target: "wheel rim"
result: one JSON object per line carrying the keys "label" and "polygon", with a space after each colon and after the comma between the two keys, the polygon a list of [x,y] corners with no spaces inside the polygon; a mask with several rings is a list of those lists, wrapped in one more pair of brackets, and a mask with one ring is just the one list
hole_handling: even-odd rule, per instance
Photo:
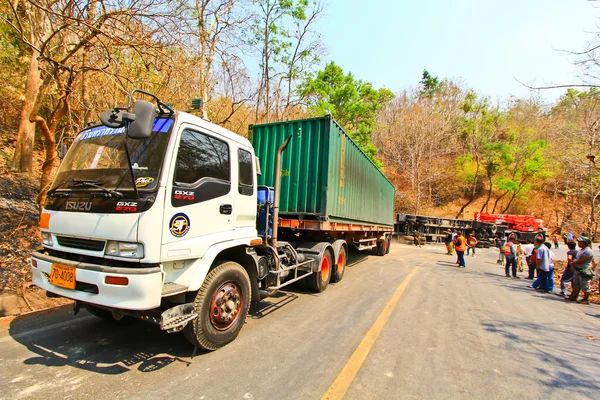
{"label": "wheel rim", "polygon": [[342,250],[339,255],[338,258],[337,265],[337,269],[338,275],[342,276],[340,275],[343,273],[345,266],[345,252]]}
{"label": "wheel rim", "polygon": [[328,280],[330,272],[330,261],[328,256],[324,256],[321,266],[321,279],[324,283]]}
{"label": "wheel rim", "polygon": [[222,331],[229,329],[237,320],[241,312],[244,301],[240,287],[235,282],[226,282],[214,293],[211,300],[210,315],[210,319],[211,323],[215,329]]}

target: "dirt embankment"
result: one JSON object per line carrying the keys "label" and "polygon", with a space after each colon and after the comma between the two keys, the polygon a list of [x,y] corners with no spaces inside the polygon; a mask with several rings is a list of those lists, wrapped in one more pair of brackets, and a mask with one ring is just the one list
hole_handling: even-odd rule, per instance
{"label": "dirt embankment", "polygon": [[[38,207],[36,200],[39,188],[39,175],[35,173],[31,175],[23,174],[8,173],[8,163],[12,156],[13,143],[5,136],[0,142],[0,316],[13,315],[70,302],[64,299],[46,298],[45,292],[31,285],[31,273],[29,265],[29,259],[31,252],[41,247],[39,240],[38,219]],[[34,159],[34,170],[39,172],[42,161],[40,152],[36,151]]]}

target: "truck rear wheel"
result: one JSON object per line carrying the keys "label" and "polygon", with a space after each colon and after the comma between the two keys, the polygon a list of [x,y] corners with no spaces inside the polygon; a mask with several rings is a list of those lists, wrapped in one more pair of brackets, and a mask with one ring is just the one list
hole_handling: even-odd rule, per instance
{"label": "truck rear wheel", "polygon": [[216,350],[233,341],[237,336],[242,328],[249,310],[251,295],[251,283],[248,275],[242,266],[234,262],[224,262],[209,272],[194,301],[194,308],[199,317],[187,325],[184,331],[186,338],[193,344],[207,350]]}
{"label": "truck rear wheel", "polygon": [[330,251],[326,250],[321,261],[320,271],[314,272],[308,277],[306,279],[305,277],[307,286],[311,291],[318,293],[323,292],[327,288],[331,275],[333,265],[331,253]]}
{"label": "truck rear wheel", "polygon": [[340,282],[344,275],[346,267],[347,261],[347,253],[345,247],[341,246],[338,256],[336,265],[334,266],[331,277],[331,282],[333,283]]}
{"label": "truck rear wheel", "polygon": [[391,234],[386,240],[386,245],[387,243],[385,254],[389,254],[391,245]]}

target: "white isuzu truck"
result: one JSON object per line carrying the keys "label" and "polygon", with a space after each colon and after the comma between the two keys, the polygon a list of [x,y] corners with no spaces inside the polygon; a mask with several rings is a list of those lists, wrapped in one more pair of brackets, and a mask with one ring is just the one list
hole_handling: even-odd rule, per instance
{"label": "white isuzu truck", "polygon": [[[353,228],[329,225],[304,229],[300,226],[281,228],[278,205],[281,155],[291,140],[303,140],[290,134],[277,150],[274,187],[257,187],[258,162],[252,145],[247,139],[189,113],[177,112],[150,93],[136,90],[130,95],[129,106],[108,111],[101,115],[101,122],[80,132],[64,157],[48,194],[40,219],[43,249],[32,253],[31,264],[34,284],[46,290],[49,296],[60,296],[74,300],[75,311],[84,306],[90,313],[105,319],[139,318],[156,324],[170,332],[183,331],[192,344],[208,350],[215,350],[234,340],[243,326],[251,301],[257,301],[298,280],[304,279],[308,288],[317,292],[324,291],[328,283],[342,280],[350,245],[362,249],[374,249],[381,256],[388,250],[393,223],[393,198],[383,200],[391,203],[390,224],[358,224]],[[282,229],[288,229],[287,242],[277,238]],[[150,96],[154,101],[134,100],[134,96]]]}

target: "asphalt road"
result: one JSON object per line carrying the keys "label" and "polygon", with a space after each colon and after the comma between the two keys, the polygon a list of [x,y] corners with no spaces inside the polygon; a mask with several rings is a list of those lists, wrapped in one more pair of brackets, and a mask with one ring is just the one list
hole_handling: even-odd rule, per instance
{"label": "asphalt road", "polygon": [[503,269],[495,263],[496,250],[481,249],[475,258],[467,258],[467,269],[459,269],[441,246],[414,247],[396,244],[386,257],[355,257],[343,280],[317,295],[298,289],[284,292],[253,306],[247,322],[236,341],[213,353],[200,353],[191,361],[192,348],[180,334],[167,334],[150,325],[131,320],[110,325],[84,312],[75,317],[66,309],[16,319],[0,326],[0,398],[12,399],[29,398],[57,399],[104,398],[146,399],[153,398],[202,399],[312,399],[344,397],[348,399],[593,399],[600,395],[600,307],[568,303],[555,295],[543,295],[526,288],[530,281],[505,278]]}

